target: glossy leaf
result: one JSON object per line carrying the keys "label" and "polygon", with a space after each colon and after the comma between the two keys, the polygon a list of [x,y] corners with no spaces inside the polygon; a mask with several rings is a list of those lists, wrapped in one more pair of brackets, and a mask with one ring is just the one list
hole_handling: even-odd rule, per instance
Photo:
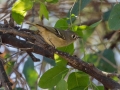
{"label": "glossy leaf", "polygon": [[89,26],[89,27],[93,29],[94,28],[100,24],[102,20],[101,20],[97,22]]}
{"label": "glossy leaf", "polygon": [[23,70],[23,74],[24,74],[27,82],[31,89],[33,89],[37,86],[34,85],[36,82],[38,78],[38,74],[34,68],[34,66],[33,62],[31,58],[28,58],[28,59],[25,63]]}
{"label": "glossy leaf", "polygon": [[[69,25],[71,22],[75,22],[73,21],[77,18],[75,17],[71,18],[71,17],[74,13],[75,16],[79,16],[78,15],[81,11],[91,0],[76,0],[75,4],[74,5],[69,11],[67,15],[68,18],[70,18],[68,21]],[[72,9],[72,10],[71,11],[71,9]]]}
{"label": "glossy leaf", "polygon": [[39,84],[40,87],[43,88],[51,88],[56,85],[57,85],[57,84],[61,79],[68,71],[69,70],[65,67],[56,66],[52,68],[45,72],[40,79]]}
{"label": "glossy leaf", "polygon": [[103,19],[104,21],[108,21],[111,11],[111,10],[108,11],[103,14]]}
{"label": "glossy leaf", "polygon": [[83,31],[83,39],[86,41],[91,35],[94,31],[96,26],[98,26],[101,22],[102,20],[99,21],[89,26],[84,30]]}
{"label": "glossy leaf", "polygon": [[46,19],[49,19],[49,13],[44,3],[40,3],[40,8],[39,12],[40,18],[41,19],[43,15]]}
{"label": "glossy leaf", "polygon": [[90,82],[90,84],[89,88],[91,88],[93,90],[104,90],[104,86],[99,86],[95,84],[92,82]]}
{"label": "glossy leaf", "polygon": [[[99,21],[89,26],[83,25],[79,26],[77,31],[78,35],[80,32],[80,36],[84,39],[82,40],[86,41],[94,31],[96,26],[98,26],[101,22],[102,20]],[[82,30],[82,34],[81,32]]]}
{"label": "glossy leaf", "polygon": [[67,82],[63,79],[61,79],[56,86],[56,89],[54,90],[67,90]]}
{"label": "glossy leaf", "polygon": [[59,56],[60,55],[54,54],[54,58],[56,63],[56,65],[63,66],[65,67],[67,65],[67,61]]}
{"label": "glossy leaf", "polygon": [[104,90],[104,86],[98,86],[93,90]]}
{"label": "glossy leaf", "polygon": [[68,82],[67,80],[68,84],[68,90],[88,90],[87,85],[88,87],[89,79],[88,75],[82,72],[74,72],[70,74],[68,78]]}
{"label": "glossy leaf", "polygon": [[54,27],[60,29],[64,30],[67,29],[68,29],[68,24],[66,19],[59,19],[56,23]]}
{"label": "glossy leaf", "polygon": [[71,44],[69,45],[64,47],[56,48],[61,51],[66,52],[72,55],[74,51],[74,47],[73,44]]}
{"label": "glossy leaf", "polygon": [[[118,70],[112,66],[108,63],[102,58],[100,58],[100,56],[96,54],[88,54],[90,55],[86,55],[85,58],[87,61],[87,62],[94,63],[95,66],[101,70],[108,72],[114,72]],[[116,65],[116,64],[113,51],[109,49],[105,49],[107,50],[104,50],[103,54],[101,54],[102,56],[115,65]],[[98,52],[99,55],[101,52]]]}
{"label": "glossy leaf", "polygon": [[100,63],[96,60],[99,58],[96,54],[87,54],[89,55],[85,55],[84,59],[86,62],[93,63],[96,67],[99,66]]}
{"label": "glossy leaf", "polygon": [[120,11],[119,13],[120,7],[120,3],[118,4],[116,4],[113,8],[110,14],[109,21],[108,19],[109,28],[113,30],[119,30],[120,28],[120,24],[119,26],[120,22]]}
{"label": "glossy leaf", "polygon": [[19,24],[21,24],[23,22],[24,18],[27,13],[27,11],[31,9],[33,5],[33,1],[31,0],[18,0],[13,4],[12,11],[12,16],[15,21]]}

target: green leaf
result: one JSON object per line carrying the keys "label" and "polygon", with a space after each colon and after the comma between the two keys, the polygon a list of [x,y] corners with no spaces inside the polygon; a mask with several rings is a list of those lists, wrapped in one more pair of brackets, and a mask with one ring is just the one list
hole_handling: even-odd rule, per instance
{"label": "green leaf", "polygon": [[31,89],[34,89],[36,87],[35,84],[37,81],[38,77],[38,73],[35,71],[33,62],[31,58],[28,58],[28,59],[25,63],[23,70],[23,72],[25,76],[27,82]]}
{"label": "green leaf", "polygon": [[[57,65],[64,66],[66,66],[67,62],[67,61],[59,56],[60,55],[54,54],[54,58]],[[71,44],[69,45],[64,47],[56,48],[61,51],[66,52],[72,55],[74,51],[74,49],[73,44]]]}
{"label": "green leaf", "polygon": [[102,20],[99,21],[89,26],[91,29],[95,28],[97,26],[101,23]]}
{"label": "green leaf", "polygon": [[98,61],[97,61],[99,57],[95,54],[87,54],[89,55],[85,55],[84,60],[89,63],[94,63],[94,64],[96,67],[99,66],[100,62]]}
{"label": "green leaf", "polygon": [[94,31],[96,26],[100,24],[102,20],[99,21],[89,26],[83,25],[79,26],[75,25],[72,26],[72,30],[76,33],[78,33],[76,34],[83,38],[84,41],[88,41],[87,40]]}
{"label": "green leaf", "polygon": [[109,10],[103,14],[103,19],[104,21],[108,21],[110,14],[111,10]]}
{"label": "green leaf", "polygon": [[56,63],[56,65],[63,66],[65,67],[67,65],[67,61],[59,56],[60,55],[54,54],[54,58]]}
{"label": "green leaf", "polygon": [[74,72],[70,74],[68,78],[68,82],[67,80],[68,84],[68,90],[88,90],[87,85],[88,87],[89,79],[89,78],[87,74],[83,72]]}
{"label": "green leaf", "polygon": [[115,76],[111,78],[113,79],[113,80],[117,82],[119,81],[119,78],[116,76]]}
{"label": "green leaf", "polygon": [[78,36],[79,34],[80,38],[81,36],[83,40],[86,41],[94,31],[96,26],[100,24],[102,20],[99,21],[89,26],[84,25],[78,26],[74,25],[73,28],[73,29],[75,32],[75,34],[76,32]]}
{"label": "green leaf", "polygon": [[41,19],[43,15],[46,19],[49,19],[49,13],[44,3],[40,3],[40,8],[39,12],[40,18]]}
{"label": "green leaf", "polygon": [[68,24],[66,19],[59,19],[56,23],[54,27],[60,29],[64,29],[62,30],[68,29]]}
{"label": "green leaf", "polygon": [[110,16],[108,22],[109,28],[113,30],[119,30],[120,28],[120,11],[119,13],[120,9],[120,3],[118,4],[116,4],[113,8],[110,14]]}
{"label": "green leaf", "polygon": [[[103,70],[107,72],[114,72],[118,70],[112,66],[103,59],[101,57],[99,67],[97,67],[101,70]],[[115,60],[113,51],[110,49],[106,49],[105,51],[104,49],[103,55],[102,53],[103,57],[104,57],[114,64],[116,67],[116,61]]]}
{"label": "green leaf", "polygon": [[61,51],[66,52],[72,55],[74,51],[74,47],[73,44],[70,44],[70,45],[63,47],[56,48]]}
{"label": "green leaf", "polygon": [[56,90],[67,90],[67,82],[63,79],[61,79],[56,86]]}
{"label": "green leaf", "polygon": [[[78,26],[78,25],[72,25],[72,29],[78,36],[83,37],[83,30],[85,30],[86,29],[86,25],[83,26],[83,25],[82,26]],[[83,27],[85,28],[83,29]],[[85,27],[84,26],[85,26]]]}
{"label": "green leaf", "polygon": [[82,37],[84,41],[86,41],[94,31],[96,26],[98,26],[101,22],[102,20],[99,21],[89,26],[87,26],[83,25],[78,27],[81,29],[84,27],[84,30],[82,30],[83,36]]}
{"label": "green leaf", "polygon": [[71,17],[72,13],[73,14],[76,16],[78,16],[78,15],[81,11],[91,0],[76,0],[76,1],[73,7],[72,6],[72,10],[70,9],[67,15],[68,18],[70,18],[68,21],[69,25],[70,23],[75,21],[76,17],[72,18]]}
{"label": "green leaf", "polygon": [[[101,70],[108,72],[114,72],[118,70],[112,66],[108,63],[102,58],[100,58],[102,57],[96,54],[90,54],[85,56],[85,60],[87,60],[87,62],[94,63],[95,66]],[[116,65],[116,64],[113,51],[111,49],[108,49],[104,50],[104,51],[102,55],[102,56],[115,65]],[[99,55],[101,52],[98,52]]]}
{"label": "green leaf", "polygon": [[93,90],[104,90],[104,86],[98,86]]}
{"label": "green leaf", "polygon": [[40,87],[43,88],[51,88],[57,84],[61,79],[68,71],[69,70],[65,67],[56,66],[52,68],[45,72],[40,79],[39,84]]}
{"label": "green leaf", "polygon": [[98,86],[92,82],[90,81],[89,89],[90,88],[93,90],[104,90],[104,86]]}
{"label": "green leaf", "polygon": [[21,24],[22,23],[27,12],[29,10],[32,8],[33,4],[32,0],[18,0],[13,4],[12,11],[12,15],[13,19],[17,22],[15,23]]}

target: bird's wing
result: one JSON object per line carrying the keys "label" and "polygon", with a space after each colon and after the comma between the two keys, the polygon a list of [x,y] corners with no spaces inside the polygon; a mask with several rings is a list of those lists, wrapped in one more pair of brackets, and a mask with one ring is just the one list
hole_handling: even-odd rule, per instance
{"label": "bird's wing", "polygon": [[63,36],[64,31],[59,29],[53,28],[55,27],[44,26],[40,24],[30,23],[32,22],[26,21],[26,23],[37,27],[39,30],[41,28],[43,30],[42,28],[44,28],[44,30],[46,30],[50,31],[50,32],[55,34],[57,36],[63,39],[65,39],[64,34]]}

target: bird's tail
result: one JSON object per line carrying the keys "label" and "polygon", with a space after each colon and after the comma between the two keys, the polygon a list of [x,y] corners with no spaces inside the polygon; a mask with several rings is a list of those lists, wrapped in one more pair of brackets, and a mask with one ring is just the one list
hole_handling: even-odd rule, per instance
{"label": "bird's tail", "polygon": [[37,29],[38,27],[38,30],[42,32],[42,31],[47,30],[44,28],[46,27],[40,24],[32,23],[28,21],[26,21],[26,23],[36,27]]}

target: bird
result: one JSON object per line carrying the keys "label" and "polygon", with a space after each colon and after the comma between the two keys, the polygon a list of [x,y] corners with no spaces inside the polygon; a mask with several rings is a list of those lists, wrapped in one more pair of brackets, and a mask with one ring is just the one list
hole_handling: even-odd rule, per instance
{"label": "bird", "polygon": [[38,35],[39,34],[42,36],[46,43],[48,43],[50,45],[55,47],[55,48],[67,46],[72,43],[79,38],[80,38],[77,34],[70,30],[62,30],[52,27],[46,26],[39,24],[32,23],[28,21],[26,21],[26,23],[34,26],[39,30],[39,31]]}

